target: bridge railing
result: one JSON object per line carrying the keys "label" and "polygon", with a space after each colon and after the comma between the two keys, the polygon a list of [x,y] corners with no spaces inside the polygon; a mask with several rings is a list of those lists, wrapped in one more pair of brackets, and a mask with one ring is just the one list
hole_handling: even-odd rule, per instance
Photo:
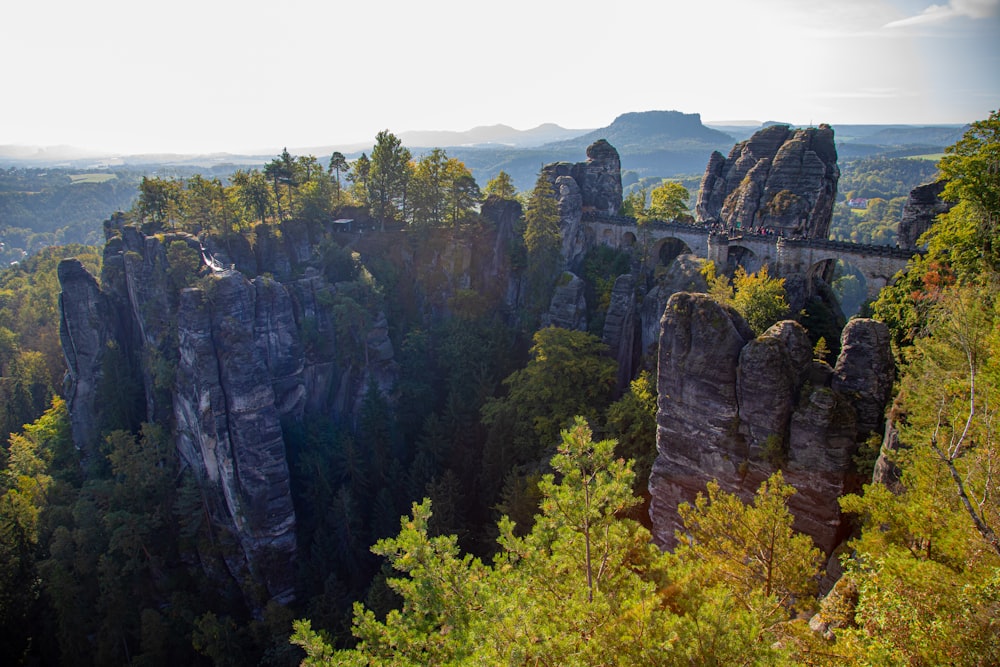
{"label": "bridge railing", "polygon": [[[581,222],[601,223],[619,226],[638,227],[636,218],[630,216],[608,215],[600,215],[588,212],[583,214]],[[711,230],[702,225],[683,223],[671,221],[655,220],[651,220],[644,223],[648,228],[668,230],[678,230],[706,234]]]}
{"label": "bridge railing", "polygon": [[908,249],[885,245],[862,244],[824,239],[804,239],[782,238],[780,242],[791,246],[833,250],[838,252],[868,255],[884,256],[899,259],[909,259],[917,254],[921,254],[925,251],[918,249]]}
{"label": "bridge railing", "polygon": [[[795,238],[782,236],[747,233],[729,234],[729,240],[737,241],[746,237],[761,241],[770,241],[776,244],[785,244],[797,247],[832,250],[839,252],[890,257],[897,259],[908,259],[917,254],[922,254],[926,251],[919,249],[910,249],[887,245],[862,244],[814,238]],[[665,231],[680,231],[703,234],[717,233],[726,234],[702,225],[659,220],[651,220],[646,223],[647,228]],[[638,227],[636,219],[630,216],[615,216],[599,215],[587,212],[583,214],[582,222],[601,223],[620,226]]]}

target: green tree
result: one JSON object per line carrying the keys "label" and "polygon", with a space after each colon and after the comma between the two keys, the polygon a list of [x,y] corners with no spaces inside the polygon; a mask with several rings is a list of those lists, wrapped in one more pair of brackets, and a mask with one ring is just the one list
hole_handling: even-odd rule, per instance
{"label": "green tree", "polygon": [[617,401],[609,406],[606,413],[606,426],[608,431],[618,442],[618,455],[633,461],[636,480],[634,490],[637,495],[646,493],[649,477],[656,454],[656,421],[657,403],[656,380],[651,372],[643,370],[636,379],[631,381],[629,391]]}
{"label": "green tree", "polygon": [[218,178],[207,179],[197,174],[186,180],[184,188],[184,209],[189,220],[200,228],[227,234],[232,231],[232,217],[224,187]]}
{"label": "green tree", "polygon": [[650,205],[647,215],[653,218],[669,221],[675,220],[688,212],[687,203],[690,197],[688,190],[681,184],[675,181],[665,181],[650,192]]}
{"label": "green tree", "polygon": [[892,489],[876,483],[865,487],[863,495],[851,495],[840,500],[844,511],[858,515],[862,526],[842,587],[847,591],[836,604],[824,605],[824,616],[837,627],[837,644],[849,647],[858,655],[879,656],[885,664],[993,664],[1000,660],[995,638],[1000,627],[996,620],[1000,602],[1000,507],[993,482],[998,460],[995,407],[1000,380],[998,357],[995,217],[1000,195],[998,171],[1000,117],[994,112],[988,120],[975,123],[941,161],[941,171],[951,179],[945,193],[958,200],[950,212],[939,217],[922,239],[928,243],[927,255],[911,261],[908,272],[882,293],[873,310],[890,326],[901,365],[899,392],[892,411],[900,446],[882,453],[899,481]]}
{"label": "green tree", "polygon": [[554,190],[545,173],[540,173],[535,186],[529,197],[524,213],[526,225],[524,233],[524,240],[530,257],[542,259],[558,253],[561,242],[561,237],[559,229],[559,213]]}
{"label": "green tree", "polygon": [[49,508],[50,499],[59,496],[54,486],[60,483],[54,476],[58,465],[76,464],[69,429],[68,413],[64,401],[54,396],[50,409],[32,423],[25,425],[23,434],[11,434],[6,452],[6,464],[0,472],[0,648],[6,656],[22,655],[33,639],[37,641],[42,637],[32,637],[34,628],[30,626],[40,601],[41,590],[36,564],[44,538],[44,514]]}
{"label": "green tree", "polygon": [[448,179],[447,168],[448,157],[442,149],[436,148],[417,161],[413,176],[410,195],[412,222],[415,226],[439,226],[443,224],[446,210],[447,184]]}
{"label": "green tree", "polygon": [[929,314],[927,331],[909,347],[894,410],[901,448],[884,453],[899,470],[900,485],[893,491],[880,484],[867,485],[862,496],[850,495],[840,500],[843,510],[860,516],[862,535],[852,543],[856,557],[849,562],[845,579],[854,593],[839,614],[824,608],[829,621],[839,624],[838,641],[851,642],[859,653],[887,655],[887,663],[985,665],[1000,659],[995,641],[1000,584],[1000,505],[994,488],[993,473],[1000,460],[996,444],[995,405],[1000,387],[997,358],[1000,340],[996,331],[996,292],[970,286],[956,286],[943,289]]}
{"label": "green tree", "polygon": [[179,216],[183,198],[182,189],[182,182],[175,179],[166,179],[158,177],[143,177],[139,186],[139,197],[136,204],[137,211],[142,220],[149,220],[158,227],[168,222],[173,224]]}
{"label": "green tree", "polygon": [[761,334],[772,325],[788,315],[788,305],[785,299],[784,278],[771,278],[766,265],[754,274],[750,274],[741,266],[736,269],[731,288],[726,278],[714,276],[714,268],[710,270],[709,282],[711,295],[719,301],[735,308],[744,318],[756,334]]}
{"label": "green tree", "polygon": [[694,504],[683,504],[678,508],[685,527],[677,536],[680,543],[674,554],[681,563],[697,568],[697,577],[706,577],[708,581],[723,582],[739,601],[750,609],[775,619],[786,620],[792,608],[809,609],[816,591],[816,575],[822,560],[820,551],[814,546],[810,537],[792,530],[793,518],[787,507],[787,499],[797,491],[785,483],[779,470],[761,485],[751,505],[746,505],[735,495],[723,493],[715,481],[708,483],[707,495],[699,494]]}
{"label": "green tree", "polygon": [[552,463],[561,476],[550,475],[543,481],[543,514],[529,536],[515,537],[513,524],[505,518],[499,523],[501,552],[490,566],[458,550],[456,537],[430,537],[430,502],[414,503],[411,517],[404,517],[397,537],[380,541],[372,550],[386,557],[393,568],[403,575],[387,581],[403,600],[401,609],[390,611],[383,622],[370,610],[356,604],[353,631],[359,643],[353,650],[334,651],[325,638],[306,621],[297,621],[292,641],[307,651],[307,665],[528,664],[588,665],[603,664],[641,665],[662,662],[672,629],[668,613],[657,601],[656,587],[662,583],[662,557],[649,540],[649,534],[636,522],[616,519],[615,513],[636,501],[630,495],[631,473],[627,463],[613,458],[614,441],[593,442],[586,423],[579,419],[562,436],[563,443]]}
{"label": "green tree", "polygon": [[527,307],[529,314],[539,314],[547,308],[556,277],[562,266],[560,220],[558,206],[553,187],[544,173],[540,173],[525,207],[524,218],[525,224],[523,238],[527,252],[526,289],[528,302]]}
{"label": "green tree", "polygon": [[449,160],[449,171],[450,183],[447,194],[448,215],[451,226],[456,227],[470,218],[481,198],[481,194],[478,184],[463,163],[457,161]]}
{"label": "green tree", "polygon": [[166,250],[168,280],[176,293],[183,289],[192,285],[204,266],[202,259],[198,251],[189,246],[187,242],[180,240],[175,240],[170,243]]}
{"label": "green tree", "polygon": [[583,331],[573,331],[556,327],[548,327],[537,331],[533,337],[534,344],[530,351],[531,359],[523,369],[514,372],[502,382],[509,389],[506,396],[488,401],[483,409],[483,420],[488,425],[503,425],[512,417],[517,426],[511,442],[520,463],[538,456],[540,444],[556,442],[560,431],[577,414],[595,421],[608,403],[615,385],[616,364],[606,353],[606,346],[596,337]]}
{"label": "green tree", "polygon": [[624,216],[636,218],[637,221],[645,221],[648,216],[647,211],[648,191],[644,188],[638,188],[625,195],[620,212]]}
{"label": "green tree", "polygon": [[[591,430],[583,418],[577,415],[570,428],[562,432],[562,443],[550,463],[562,479],[557,485],[553,474],[545,475],[539,486],[544,497],[542,508],[544,520],[539,525],[540,530],[557,530],[562,526],[582,536],[584,569],[586,573],[587,601],[593,603],[595,587],[600,588],[603,578],[611,574],[606,568],[611,556],[611,543],[603,542],[598,548],[597,537],[608,533],[618,514],[627,510],[638,501],[632,494],[633,473],[623,459],[614,459],[615,440],[593,441]],[[595,572],[595,563],[601,565]]]}
{"label": "green tree", "polygon": [[335,204],[339,206],[341,202],[341,173],[348,173],[349,165],[345,156],[340,151],[334,151],[331,155],[328,166],[328,174],[333,174],[335,177],[333,183],[335,191]]}
{"label": "green tree", "polygon": [[[265,165],[263,175],[271,181],[273,188],[274,200],[277,210],[279,220],[284,220],[293,211],[293,192],[300,181],[300,169],[294,158],[285,147],[280,156],[273,159]],[[288,203],[284,210],[282,206],[281,185],[285,186],[285,192],[288,198]]]}
{"label": "green tree", "polygon": [[352,183],[351,193],[355,200],[364,205],[369,205],[369,186],[371,171],[371,161],[364,152],[352,164],[346,180]]}
{"label": "green tree", "polygon": [[236,197],[246,216],[256,217],[263,226],[269,213],[273,210],[274,200],[267,183],[266,176],[257,170],[243,171],[238,169],[231,178],[236,193]]}
{"label": "green tree", "polygon": [[311,176],[299,186],[298,209],[298,217],[314,226],[328,221],[332,218],[335,195],[335,187],[330,178],[321,170],[312,169]]}
{"label": "green tree", "polygon": [[405,197],[409,176],[408,166],[411,158],[410,151],[402,146],[400,139],[386,129],[378,133],[372,152],[368,182],[368,197],[371,213],[384,232],[385,222],[399,219],[405,207]]}
{"label": "green tree", "polygon": [[[982,262],[992,271],[1000,270],[1000,248],[996,247],[995,239],[1000,218],[1000,140],[1000,111],[993,111],[987,119],[973,123],[959,142],[948,148],[938,165],[942,176],[947,183],[942,197],[958,202],[957,207],[947,216],[971,220],[968,226],[969,236],[961,245],[970,245],[982,253]],[[932,236],[946,247],[957,240],[945,230],[941,230]],[[962,251],[961,247],[951,249],[953,253]]]}
{"label": "green tree", "polygon": [[488,196],[492,195],[504,199],[516,199],[517,192],[510,175],[502,169],[497,175],[490,179],[487,183],[484,189],[484,194]]}

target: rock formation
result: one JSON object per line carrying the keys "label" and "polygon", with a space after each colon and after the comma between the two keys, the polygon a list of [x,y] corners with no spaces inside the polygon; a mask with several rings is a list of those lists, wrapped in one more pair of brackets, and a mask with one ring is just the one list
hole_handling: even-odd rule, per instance
{"label": "rock formation", "polygon": [[[292,598],[292,572],[287,568],[262,568],[258,565],[268,556],[293,561],[295,554],[295,518],[274,383],[275,378],[270,375],[269,360],[278,368],[301,362],[301,348],[293,329],[282,327],[257,331],[257,320],[266,320],[267,302],[258,300],[256,287],[235,270],[220,275],[209,296],[203,289],[182,290],[177,314],[178,364],[173,398],[176,446],[183,460],[192,468],[210,500],[208,504],[216,524],[231,526],[242,547],[242,556],[229,556],[226,561],[234,575],[254,566],[261,572],[271,596],[286,602]],[[270,351],[279,352],[271,359]]]}
{"label": "rock formation", "polygon": [[946,183],[944,180],[918,186],[911,191],[904,206],[898,230],[897,245],[902,248],[916,248],[921,235],[928,230],[937,216],[950,210],[953,204],[940,199]]}
{"label": "rock formation", "polygon": [[640,338],[641,354],[649,370],[655,370],[656,362],[655,354],[659,341],[661,319],[669,298],[677,292],[708,292],[708,286],[705,278],[701,271],[706,261],[685,253],[677,257],[669,266],[643,298],[640,307],[641,334]]}
{"label": "rock formation", "polygon": [[621,163],[617,150],[602,138],[590,145],[586,150],[587,161],[579,163],[560,162],[545,165],[541,171],[551,183],[559,203],[560,229],[563,244],[562,253],[567,266],[574,270],[593,241],[587,237],[585,228],[580,224],[584,215],[609,216],[617,214],[622,204]]}
{"label": "rock formation", "polygon": [[637,344],[638,327],[637,323],[635,278],[630,274],[623,274],[616,279],[611,292],[610,301],[606,314],[602,335],[602,342],[607,345],[612,356],[617,361],[618,369],[616,384],[616,390],[619,395],[627,390],[633,377],[633,369],[639,365],[640,351]]}
{"label": "rock formation", "polygon": [[894,374],[886,326],[871,320],[853,319],[842,336],[841,353],[834,368],[812,359],[812,349],[804,328],[791,321],[780,322],[756,338],[739,314],[701,294],[679,293],[670,298],[662,317],[658,372],[657,455],[650,480],[651,518],[655,540],[666,548],[674,545],[679,524],[677,505],[692,501],[712,478],[725,490],[748,499],[777,466],[798,492],[790,501],[797,528],[811,535],[818,546],[829,554],[845,536],[837,499],[857,487],[852,458],[860,442],[879,429]]}
{"label": "rock formation", "polygon": [[109,350],[109,343],[117,341],[120,335],[114,325],[113,311],[106,294],[101,291],[96,280],[76,258],[61,261],[57,271],[62,290],[59,299],[61,318],[60,335],[67,366],[66,389],[67,403],[74,440],[86,459],[93,455],[98,445],[100,416],[102,407],[96,399],[98,386],[103,378],[105,357]]}
{"label": "rock formation", "polygon": [[481,207],[481,215],[492,223],[496,230],[489,261],[479,283],[501,290],[502,301],[511,312],[520,305],[522,299],[520,283],[514,280],[508,254],[509,248],[514,246],[519,221],[522,215],[522,206],[517,200],[503,199],[496,196],[489,196]]}
{"label": "rock formation", "polygon": [[543,314],[541,327],[554,326],[566,329],[583,331],[587,329],[586,313],[585,284],[583,280],[567,270],[561,276],[553,294],[548,312]]}
{"label": "rock formation", "polygon": [[[219,528],[234,535],[241,548],[224,556],[231,575],[246,589],[248,600],[259,600],[252,588],[263,584],[270,597],[287,603],[293,595],[296,528],[281,420],[299,421],[307,411],[343,418],[354,415],[370,382],[388,396],[398,375],[385,314],[367,308],[357,341],[337,339],[330,306],[339,290],[315,269],[302,267],[309,244],[294,232],[259,240],[252,252],[237,241],[225,246],[230,253],[222,263],[193,236],[179,233],[148,236],[116,219],[108,225],[101,288],[76,260],[65,260],[59,265],[62,341],[69,367],[67,390],[74,442],[87,454],[95,448],[100,428],[103,374],[109,350],[116,350],[136,368],[145,408],[144,420],[171,425],[179,456],[200,482],[210,518]],[[233,264],[255,269],[273,263],[286,282],[263,275],[250,280]],[[198,280],[190,267],[170,264],[183,256],[201,270]]]}
{"label": "rock formation", "polygon": [[702,181],[696,208],[697,219],[701,222],[720,223],[728,227],[745,230],[768,228],[781,232],[785,235],[825,239],[828,234],[839,177],[833,129],[828,126],[795,130],[786,125],[772,125],[759,131],[749,139],[735,145],[726,159],[717,151],[711,156]]}

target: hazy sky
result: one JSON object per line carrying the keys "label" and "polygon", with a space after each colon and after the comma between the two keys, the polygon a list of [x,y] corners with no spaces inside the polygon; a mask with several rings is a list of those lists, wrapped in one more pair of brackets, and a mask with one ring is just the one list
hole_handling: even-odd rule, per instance
{"label": "hazy sky", "polygon": [[35,0],[5,3],[0,10],[0,48],[4,61],[0,84],[0,144],[72,145],[121,151],[229,151],[266,150],[371,141],[379,130],[467,129],[501,122],[523,130],[550,121],[569,128],[601,128],[624,112],[662,109],[701,114],[703,121],[777,120],[795,123],[962,123],[984,118],[1000,105],[1000,0],[826,0],[622,0],[554,2],[547,0],[434,0],[412,1],[366,0],[170,0],[156,3],[131,0]]}

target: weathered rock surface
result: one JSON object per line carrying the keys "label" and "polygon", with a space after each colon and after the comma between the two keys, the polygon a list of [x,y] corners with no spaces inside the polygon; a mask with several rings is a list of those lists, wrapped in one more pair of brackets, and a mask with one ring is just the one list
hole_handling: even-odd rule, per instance
{"label": "weathered rock surface", "polygon": [[635,289],[635,278],[630,274],[625,274],[618,277],[613,286],[602,332],[602,342],[607,345],[612,356],[618,363],[616,389],[619,394],[627,390],[632,379],[634,369],[638,364],[639,351],[637,344],[637,319]]}
{"label": "weathered rock surface", "polygon": [[706,261],[685,253],[677,257],[657,279],[655,284],[645,295],[640,306],[641,336],[641,355],[649,361],[649,370],[655,370],[656,360],[653,355],[659,342],[660,332],[660,322],[669,298],[677,292],[692,292],[703,293],[708,291],[708,285],[701,271]]}
{"label": "weathered rock surface", "polygon": [[[114,348],[137,366],[145,405],[144,421],[173,425],[174,442],[182,459],[199,480],[213,523],[235,536],[241,550],[225,555],[227,567],[255,605],[261,600],[252,590],[262,583],[272,599],[291,601],[296,549],[295,521],[281,420],[299,421],[308,412],[351,418],[371,382],[389,398],[398,373],[385,315],[370,305],[356,305],[366,324],[354,334],[359,340],[338,340],[331,306],[339,290],[314,269],[301,266],[310,245],[304,227],[260,243],[254,250],[292,278],[286,284],[266,275],[250,280],[232,264],[257,265],[258,254],[245,256],[238,241],[226,247],[238,261],[222,263],[192,235],[178,233],[148,236],[116,219],[108,225],[101,288],[75,259],[60,264],[62,337],[69,368],[67,389],[74,440],[85,452],[94,447],[100,428],[99,386],[105,355]],[[188,246],[187,257],[203,258],[199,281],[170,265],[170,245],[179,241]],[[441,260],[449,266],[464,268],[461,253]],[[354,354],[338,353],[346,345]]]}
{"label": "weathered rock surface", "polygon": [[501,292],[505,306],[512,311],[520,305],[522,298],[520,282],[514,279],[509,256],[509,249],[514,247],[517,227],[522,214],[522,205],[517,201],[491,196],[481,205],[481,216],[493,223],[496,233],[491,250],[490,261],[486,266],[480,282],[483,286],[490,286]]}
{"label": "weathered rock surface", "polygon": [[841,335],[841,351],[834,368],[832,389],[849,397],[857,416],[859,436],[862,440],[874,432],[882,433],[883,429],[885,408],[890,397],[895,376],[895,366],[889,346],[890,335],[886,325],[871,319],[857,318],[848,322]]}
{"label": "weathered rock surface", "polygon": [[623,197],[623,188],[621,182],[621,164],[619,155],[616,149],[604,139],[600,139],[589,146],[586,151],[587,161],[575,165],[573,176],[579,185],[583,199],[582,205],[600,215],[616,215],[621,206]]}
{"label": "weathered rock surface", "polygon": [[883,411],[893,376],[887,338],[880,335],[884,326],[869,320],[855,320],[845,332],[836,368],[812,360],[812,349],[804,328],[792,321],[780,322],[757,338],[739,315],[702,294],[679,293],[670,298],[662,318],[658,371],[657,456],[649,484],[653,533],[658,543],[668,548],[675,544],[674,532],[680,528],[677,505],[690,501],[715,478],[723,490],[749,499],[764,479],[780,466],[787,481],[799,491],[790,502],[796,528],[811,535],[818,546],[829,554],[845,535],[837,498],[857,486],[852,459],[859,443],[880,426],[872,418]]}
{"label": "weathered rock surface", "polygon": [[953,204],[940,199],[947,181],[942,180],[918,186],[911,191],[904,206],[898,230],[897,245],[902,248],[916,248],[921,235],[928,230],[937,216],[947,212],[952,208]]}
{"label": "weathered rock surface", "polygon": [[697,219],[702,222],[719,222],[726,226],[747,230],[770,228],[791,236],[799,235],[812,238],[827,238],[839,177],[833,129],[828,126],[795,130],[786,125],[773,125],[760,130],[749,139],[735,145],[727,158],[716,152],[711,156],[703,177],[696,207]]}
{"label": "weathered rock surface", "polygon": [[622,204],[621,163],[617,150],[602,138],[587,148],[587,161],[579,163],[562,162],[545,165],[542,171],[551,184],[558,200],[560,215],[560,231],[563,245],[562,252],[567,267],[575,269],[593,242],[587,235],[587,230],[580,224],[583,215],[609,216],[617,214]]}
{"label": "weathered rock surface", "polygon": [[74,441],[87,460],[95,451],[98,443],[101,406],[96,399],[96,390],[103,377],[103,365],[109,342],[116,341],[120,334],[114,327],[113,311],[107,297],[100,289],[96,280],[76,258],[61,260],[56,272],[62,288],[59,300],[61,317],[60,338],[68,370],[66,385],[67,404]]}
{"label": "weathered rock surface", "polygon": [[586,330],[586,311],[585,284],[583,280],[569,271],[565,271],[560,278],[553,295],[548,312],[542,315],[541,327],[554,326],[566,329],[582,331]]}
{"label": "weathered rock surface", "polygon": [[[275,343],[286,353],[296,348],[295,341],[284,341],[264,330],[261,341],[254,330],[264,311],[270,310],[268,301],[258,302],[256,288],[239,273],[231,270],[216,278],[210,301],[201,289],[186,289],[181,293],[177,319],[179,357],[174,398],[177,449],[185,462],[192,467],[204,487],[217,498],[210,504],[217,524],[232,524],[244,554],[228,556],[227,562],[234,573],[244,571],[269,556],[293,563],[295,555],[295,522],[284,443],[267,358],[269,347]],[[290,568],[259,568],[271,596],[286,603],[293,598],[293,574]],[[287,360],[278,359],[275,366],[287,365]]]}

